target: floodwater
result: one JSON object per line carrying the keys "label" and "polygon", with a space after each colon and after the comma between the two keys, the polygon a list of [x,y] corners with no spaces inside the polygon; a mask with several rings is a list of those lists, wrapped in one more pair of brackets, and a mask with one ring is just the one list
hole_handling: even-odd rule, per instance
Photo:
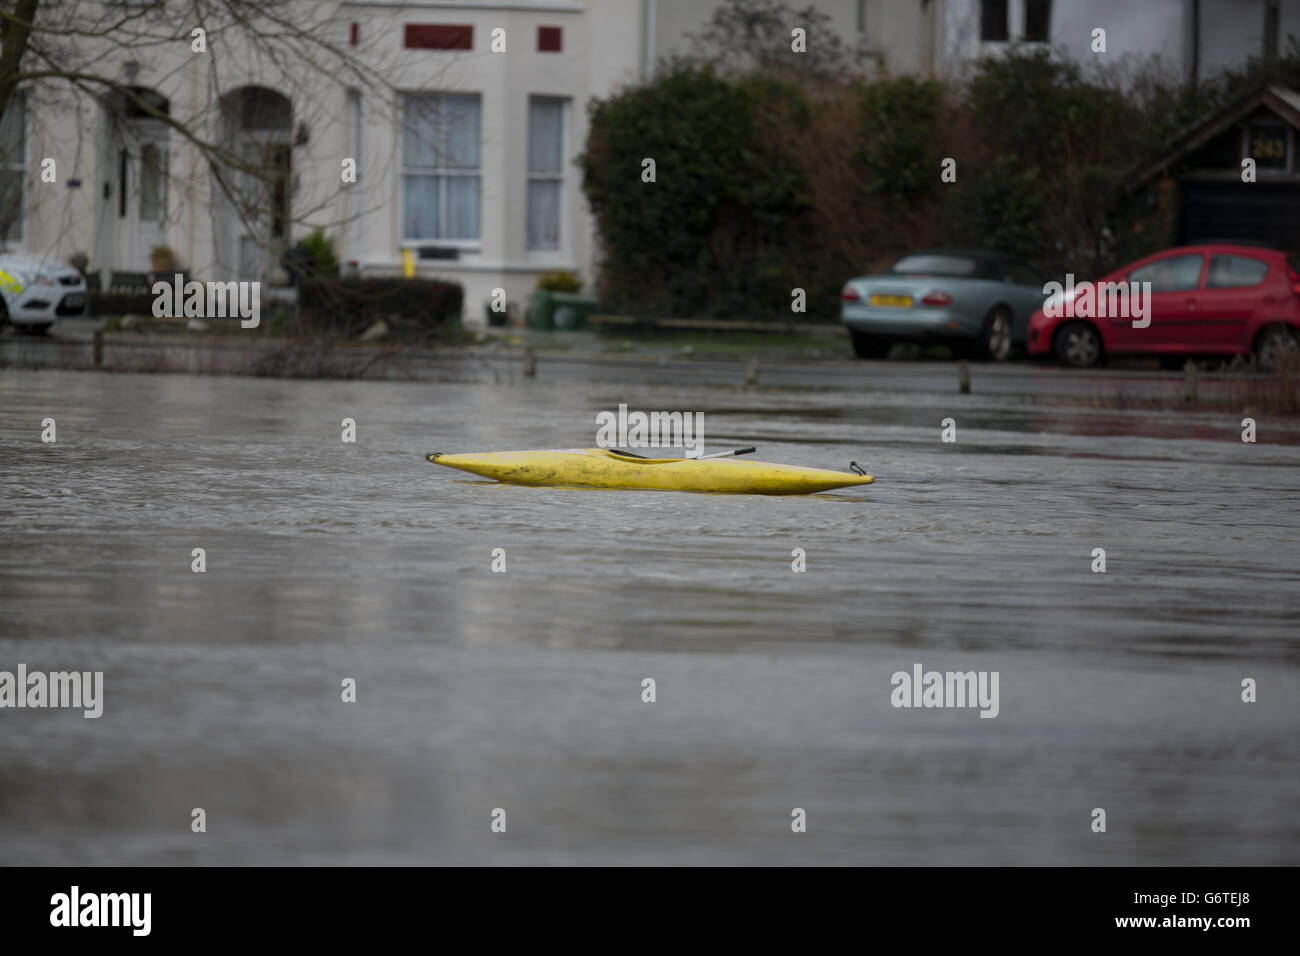
{"label": "floodwater", "polygon": [[[1240,416],[1084,410],[1042,405],[1031,395],[964,396],[857,389],[741,389],[548,380],[471,384],[315,381],[0,370],[0,669],[103,671],[103,717],[85,720],[79,710],[0,709],[0,864],[1300,864],[1300,438],[1295,423],[1258,417],[1259,443],[1241,442]],[[761,459],[844,469],[855,458],[877,476],[877,484],[809,497],[771,498],[509,487],[427,464],[423,453],[593,445],[598,410],[629,408],[704,411],[708,451],[755,443]],[[999,710],[892,707],[892,674],[924,670],[998,672]],[[341,419],[356,419],[357,443],[341,442]],[[39,440],[45,417],[58,423],[54,445]],[[940,420],[955,420],[956,443],[940,441]],[[206,833],[191,832],[193,809],[206,811]],[[193,548],[205,549],[206,572],[191,571]],[[794,808],[806,811],[806,832],[791,831]],[[1256,703],[1242,702],[1244,679],[1256,681]],[[356,702],[341,700],[344,679],[356,680]],[[804,549],[806,572],[792,572],[793,549]],[[1093,573],[1095,548],[1105,548],[1106,572]],[[1094,809],[1105,809],[1106,832],[1093,832]]]}

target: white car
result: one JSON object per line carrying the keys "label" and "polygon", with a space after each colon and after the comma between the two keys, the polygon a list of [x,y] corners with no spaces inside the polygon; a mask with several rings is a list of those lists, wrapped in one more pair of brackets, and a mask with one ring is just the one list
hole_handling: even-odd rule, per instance
{"label": "white car", "polygon": [[36,332],[47,330],[58,318],[86,315],[88,305],[86,281],[79,271],[54,259],[25,255],[0,253],[0,326],[9,321],[17,327]]}

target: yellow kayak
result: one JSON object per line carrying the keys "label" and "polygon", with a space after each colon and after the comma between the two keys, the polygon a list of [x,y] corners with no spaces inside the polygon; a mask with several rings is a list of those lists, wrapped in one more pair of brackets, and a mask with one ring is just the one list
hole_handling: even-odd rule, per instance
{"label": "yellow kayak", "polygon": [[461,454],[430,453],[427,461],[503,482],[537,486],[545,485],[746,494],[804,494],[874,482],[873,476],[806,467],[727,458],[681,459],[653,459],[597,448]]}

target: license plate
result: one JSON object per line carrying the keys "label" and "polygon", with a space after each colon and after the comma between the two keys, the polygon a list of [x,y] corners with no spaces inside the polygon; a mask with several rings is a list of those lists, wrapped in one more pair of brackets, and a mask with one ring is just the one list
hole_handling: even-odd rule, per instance
{"label": "license plate", "polygon": [[874,294],[870,296],[870,305],[875,306],[900,307],[910,307],[912,303],[911,296],[895,295],[886,295]]}
{"label": "license plate", "polygon": [[63,306],[67,308],[78,308],[84,305],[86,300],[84,294],[69,294],[63,298]]}

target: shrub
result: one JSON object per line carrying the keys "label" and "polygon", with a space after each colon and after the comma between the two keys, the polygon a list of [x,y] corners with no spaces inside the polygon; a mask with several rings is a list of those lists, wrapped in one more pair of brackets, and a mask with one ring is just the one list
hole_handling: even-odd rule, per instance
{"label": "shrub", "polygon": [[179,264],[171,247],[165,244],[153,246],[150,256],[151,267],[154,272],[165,273],[181,270]]}
{"label": "shrub", "polygon": [[[790,296],[785,252],[798,241],[790,225],[804,207],[801,173],[761,146],[765,127],[787,116],[786,88],[775,82],[753,83],[725,78],[712,69],[674,62],[654,82],[590,104],[591,130],[583,158],[583,186],[596,218],[606,253],[599,295],[609,306],[642,314],[736,314]],[[656,182],[642,182],[643,158],[656,161]]]}
{"label": "shrub", "polygon": [[87,299],[88,316],[118,316],[129,315],[152,316],[154,297],[146,293],[90,292]]}
{"label": "shrub", "polygon": [[543,291],[577,294],[582,289],[582,283],[576,274],[563,270],[556,270],[544,273],[538,278],[536,289]]}
{"label": "shrub", "polygon": [[[1122,263],[1114,258],[1118,248],[1132,249],[1129,240],[1136,225],[1132,172],[1143,160],[1140,131],[1144,124],[1133,102],[1116,87],[1086,80],[1077,66],[1056,60],[1046,51],[1034,50],[981,61],[962,101],[962,114],[950,148],[960,152],[958,188],[952,189],[945,210],[945,241],[990,246],[1028,257],[1054,273],[1073,272],[1096,275]],[[1158,248],[1167,237],[1153,233],[1138,243],[1140,253]],[[1108,250],[1102,240],[1104,234],[1114,237]]]}
{"label": "shrub", "polygon": [[853,154],[869,174],[866,183],[868,192],[879,194],[895,206],[935,192],[940,184],[937,172],[942,158],[935,142],[943,90],[939,81],[902,78],[863,84],[857,88],[861,142]]}
{"label": "shrub", "polygon": [[321,229],[317,229],[300,241],[311,255],[311,261],[308,266],[311,276],[324,279],[337,277],[339,273],[339,263],[335,253],[333,239],[329,237]]}
{"label": "shrub", "polygon": [[351,337],[359,334],[382,319],[391,327],[424,336],[442,334],[458,325],[463,303],[463,289],[460,284],[439,280],[392,278],[347,278],[330,280],[314,279],[306,282],[299,288],[299,309],[304,331],[334,337]]}
{"label": "shrub", "polygon": [[1038,166],[1022,167],[1014,156],[1000,153],[991,165],[968,174],[972,180],[948,205],[944,234],[951,245],[991,248],[1040,260],[1044,249],[1050,243],[1045,219],[1045,205]]}
{"label": "shrub", "polygon": [[[832,17],[810,4],[800,9],[794,9],[776,0],[725,0],[714,5],[713,13],[699,34],[689,35],[697,57],[725,71],[755,70],[770,74],[838,77],[856,69],[860,59],[854,48],[841,39]],[[793,52],[791,40],[795,28],[803,29],[809,42],[805,50]]]}

